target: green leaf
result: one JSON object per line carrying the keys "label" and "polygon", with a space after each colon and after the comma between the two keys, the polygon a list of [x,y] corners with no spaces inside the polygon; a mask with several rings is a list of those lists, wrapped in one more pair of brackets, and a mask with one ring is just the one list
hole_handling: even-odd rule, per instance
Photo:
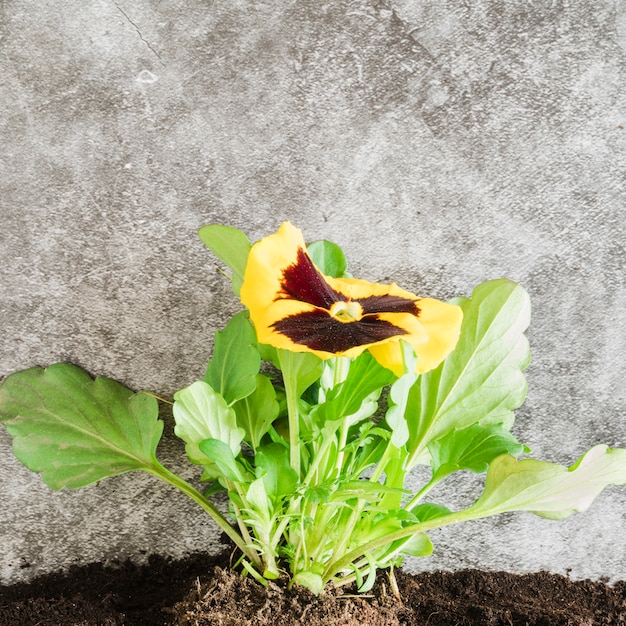
{"label": "green leaf", "polygon": [[[372,589],[375,582],[376,574],[378,569],[377,564],[369,553],[365,553],[363,556],[368,563],[367,570],[368,574],[366,580],[363,582],[358,584],[358,589],[359,593],[367,593]],[[362,571],[361,573],[361,580],[362,578]]]}
{"label": "green leaf", "polygon": [[519,461],[509,455],[503,455],[492,462],[487,473],[485,489],[476,502],[464,512],[474,517],[482,517],[510,511],[525,510],[550,519],[562,519],[587,509],[595,498],[607,485],[626,485],[626,449],[612,449],[604,445],[597,445],[588,451],[570,468],[557,464],[531,459]]}
{"label": "green leaf", "polygon": [[231,280],[234,293],[238,296],[242,284],[248,257],[251,245],[246,235],[241,231],[235,228],[216,224],[203,226],[199,229],[198,234],[202,242],[224,263],[232,270]]}
{"label": "green leaf", "polygon": [[364,422],[359,428],[359,433],[358,437],[349,442],[344,450],[349,454],[354,454],[354,459],[351,466],[350,472],[354,475],[361,475],[366,468],[379,462],[383,455],[387,447],[390,434],[388,430],[377,427],[370,422]]}
{"label": "green leaf", "polygon": [[[378,396],[382,388],[389,384],[394,378],[394,374],[389,370],[378,363],[369,352],[365,352],[351,362],[349,371],[345,380],[331,389],[327,394],[325,402],[319,405],[316,412],[317,418],[320,422],[341,420],[358,413],[364,403],[370,401],[372,395]],[[375,411],[378,406],[374,398],[371,409],[365,412],[361,419],[368,417]]]}
{"label": "green leaf", "polygon": [[314,572],[308,571],[300,571],[293,576],[293,584],[299,585],[308,589],[315,595],[321,594],[324,586],[322,576]]}
{"label": "green leaf", "polygon": [[37,367],[13,374],[6,379],[0,387],[0,415],[13,439],[13,449],[18,459],[31,470],[42,474],[43,481],[52,489],[78,488],[108,477],[132,470],[153,468],[156,464],[156,450],[164,424],[158,420],[158,405],[154,398],[145,394],[136,394],[114,380],[100,377],[93,380],[82,368],[61,362],[45,369]]}
{"label": "green leaf", "polygon": [[277,352],[281,370],[284,378],[290,379],[285,381],[285,386],[293,389],[298,399],[308,387],[320,378],[323,367],[323,361],[318,357],[312,353],[304,352],[294,352],[283,349],[278,349]]}
{"label": "green leaf", "polygon": [[292,494],[298,483],[298,474],[290,467],[289,452],[287,448],[277,443],[271,443],[258,450],[255,459],[257,471],[257,478],[263,478],[266,492],[269,496],[275,497],[279,497]]}
{"label": "green leaf", "polygon": [[503,454],[517,456],[525,451],[525,447],[516,440],[514,436],[500,425],[485,425],[475,424],[464,429],[456,429],[449,432],[441,438],[429,445],[433,475],[433,480],[437,481],[454,472],[461,470],[468,470],[478,474],[487,471],[489,464],[497,457]]}
{"label": "green leaf", "polygon": [[435,550],[429,537],[424,533],[416,533],[410,537],[402,546],[401,554],[419,557],[428,556]]}
{"label": "green leaf", "polygon": [[334,500],[345,500],[357,498],[365,499],[370,503],[380,500],[386,494],[390,493],[406,495],[410,492],[404,489],[391,487],[386,484],[374,481],[366,480],[347,480],[340,483],[337,489],[329,499]]}
{"label": "green leaf", "polygon": [[240,445],[245,434],[244,430],[238,427],[234,410],[228,406],[222,396],[203,381],[197,381],[174,395],[173,413],[176,424],[174,431],[186,444],[186,451],[189,458],[194,464],[206,465],[206,455],[200,451],[199,444],[203,441],[209,439],[217,439],[229,447],[234,457],[238,456],[241,450]]}
{"label": "green leaf", "polygon": [[480,284],[474,291],[471,300],[461,298],[455,302],[462,307],[464,316],[459,340],[455,350],[435,369],[422,375],[410,391],[406,415],[410,432],[408,447],[410,454],[408,469],[425,460],[427,445],[455,429],[462,429],[478,422],[485,424],[501,423],[507,428],[513,423],[513,411],[523,403],[526,392],[526,382],[522,372],[531,361],[527,339],[523,334],[530,322],[530,303],[527,293],[517,284],[504,278]]}
{"label": "green leaf", "polygon": [[325,275],[337,278],[341,278],[346,276],[347,266],[347,261],[342,250],[337,244],[324,240],[321,240],[310,243],[307,247],[307,251],[314,263],[320,270]]}
{"label": "green leaf", "polygon": [[362,545],[374,540],[393,533],[402,528],[405,517],[411,517],[410,513],[400,510],[389,510],[382,512],[374,510],[371,509],[362,515],[358,526],[351,538],[355,546]]}
{"label": "green leaf", "polygon": [[238,401],[232,405],[237,417],[237,423],[245,432],[245,439],[255,451],[260,444],[262,438],[270,429],[279,412],[279,404],[276,399],[276,393],[271,381],[265,374],[256,374],[256,387],[253,393]]}
{"label": "green leaf", "polygon": [[399,449],[403,447],[409,438],[409,429],[407,421],[405,417],[408,403],[409,394],[419,376],[415,373],[415,369],[417,362],[417,358],[413,349],[410,345],[403,341],[401,343],[406,373],[396,380],[390,389],[389,397],[391,401],[391,405],[387,411],[385,419],[391,430],[391,442],[395,447]]}
{"label": "green leaf", "polygon": [[411,509],[411,512],[418,518],[420,522],[424,522],[451,514],[453,512],[445,506],[433,503],[422,503]]}
{"label": "green leaf", "polygon": [[280,369],[280,364],[277,352],[277,349],[273,346],[267,344],[257,343],[256,345],[262,360],[268,362],[272,363],[277,369]]}
{"label": "green leaf", "polygon": [[236,459],[230,447],[220,440],[214,439],[206,439],[198,443],[199,450],[217,466],[220,476],[232,481],[241,483],[246,482],[246,474],[244,469]]}
{"label": "green leaf", "polygon": [[258,478],[250,483],[246,495],[246,499],[251,508],[245,508],[249,512],[254,511],[257,515],[255,516],[257,525],[262,521],[263,523],[271,519],[271,503],[265,488],[265,482],[263,478]]}
{"label": "green leaf", "polygon": [[261,361],[256,345],[256,335],[251,325],[246,311],[241,311],[231,319],[223,331],[216,333],[213,354],[213,358],[209,363],[203,379],[207,383],[224,398],[229,405],[249,395],[254,391],[257,381],[256,376],[259,371]]}

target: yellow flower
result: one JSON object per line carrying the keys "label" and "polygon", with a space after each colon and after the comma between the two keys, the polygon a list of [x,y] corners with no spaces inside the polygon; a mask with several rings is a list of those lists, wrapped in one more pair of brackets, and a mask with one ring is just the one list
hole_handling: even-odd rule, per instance
{"label": "yellow flower", "polygon": [[312,352],[323,359],[338,356],[355,357],[367,349],[383,365],[399,376],[404,370],[400,340],[408,342],[418,355],[417,372],[422,373],[435,368],[457,344],[462,317],[460,307],[429,298],[421,298],[393,284],[380,284],[354,279],[329,277],[322,274],[308,255],[302,233],[289,222],[285,222],[276,233],[262,239],[253,246],[249,255],[240,294],[242,303],[248,308],[259,342],[296,352]]}

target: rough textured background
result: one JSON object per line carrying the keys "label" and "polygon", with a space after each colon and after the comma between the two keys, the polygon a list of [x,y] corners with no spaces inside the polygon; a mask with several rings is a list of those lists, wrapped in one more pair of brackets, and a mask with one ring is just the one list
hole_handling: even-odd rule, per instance
{"label": "rough textured background", "polygon": [[[134,387],[169,394],[202,375],[214,333],[239,306],[195,234],[198,226],[215,221],[241,227],[254,241],[290,218],[310,239],[331,238],[346,248],[354,275],[380,281],[392,278],[408,289],[442,298],[469,293],[478,282],[501,275],[519,280],[530,292],[534,308],[529,399],[518,415],[516,431],[538,458],[570,463],[595,442],[626,446],[626,287],[625,283],[626,9],[621,0],[430,0],[271,0],[182,0],[174,3],[143,0],[4,0],[0,5],[0,203],[0,377],[29,366],[68,360]],[[75,492],[53,493],[11,457],[9,436],[0,428],[0,525],[3,533],[0,580],[15,580],[76,562],[218,548],[216,530],[195,506],[153,478],[130,474]],[[469,566],[524,571],[544,568],[580,576],[626,578],[626,490],[606,490],[589,512],[557,524],[525,514],[477,522],[435,533],[436,555],[411,567],[454,568]],[[179,445],[168,439],[161,457],[175,469],[184,467]]]}

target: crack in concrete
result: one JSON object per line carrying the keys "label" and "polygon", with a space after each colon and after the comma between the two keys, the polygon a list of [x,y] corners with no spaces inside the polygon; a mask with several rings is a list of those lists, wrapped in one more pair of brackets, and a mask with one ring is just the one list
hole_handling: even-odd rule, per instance
{"label": "crack in concrete", "polygon": [[114,4],[118,10],[131,25],[138,34],[140,39],[146,46],[157,58],[162,65],[164,65],[160,55],[150,43],[143,36],[139,27],[130,17],[119,5],[116,1]]}

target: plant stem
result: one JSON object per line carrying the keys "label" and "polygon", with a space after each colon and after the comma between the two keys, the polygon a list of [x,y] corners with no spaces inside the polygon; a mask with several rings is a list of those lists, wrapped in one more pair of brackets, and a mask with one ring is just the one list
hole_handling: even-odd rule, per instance
{"label": "plant stem", "polygon": [[301,468],[299,426],[299,418],[297,386],[298,382],[297,377],[291,366],[291,361],[293,353],[279,349],[278,355],[284,382],[288,414],[290,453],[290,466],[300,476]]}
{"label": "plant stem", "polygon": [[441,481],[431,479],[428,483],[421,488],[414,496],[403,508],[407,510],[411,510],[415,506],[416,506],[421,499],[433,488]]}
{"label": "plant stem", "polygon": [[353,562],[360,557],[376,549],[390,544],[397,540],[402,539],[415,534],[456,523],[488,516],[494,513],[468,509],[459,512],[453,513],[423,522],[412,524],[394,532],[381,536],[358,547],[343,556],[328,564],[323,575],[324,584],[329,581],[338,573],[346,568]]}
{"label": "plant stem", "polygon": [[149,391],[144,390],[139,393],[152,397],[161,402],[171,405],[175,403],[171,400],[169,400],[155,394]]}
{"label": "plant stem", "polygon": [[[339,429],[339,439],[337,451],[336,467],[338,476],[340,474],[344,463],[344,449],[347,441],[348,425],[346,418],[348,416],[343,416],[344,418]],[[333,381],[333,387],[336,387],[345,381],[348,375],[351,363],[351,359],[344,357],[336,357]]]}
{"label": "plant stem", "polygon": [[171,485],[178,489],[202,507],[205,511],[219,526],[229,537],[248,559],[260,566],[260,561],[258,556],[254,550],[251,550],[242,537],[229,523],[226,519],[209,500],[187,482],[163,466],[159,462],[155,460],[151,466],[146,467],[146,470]]}

